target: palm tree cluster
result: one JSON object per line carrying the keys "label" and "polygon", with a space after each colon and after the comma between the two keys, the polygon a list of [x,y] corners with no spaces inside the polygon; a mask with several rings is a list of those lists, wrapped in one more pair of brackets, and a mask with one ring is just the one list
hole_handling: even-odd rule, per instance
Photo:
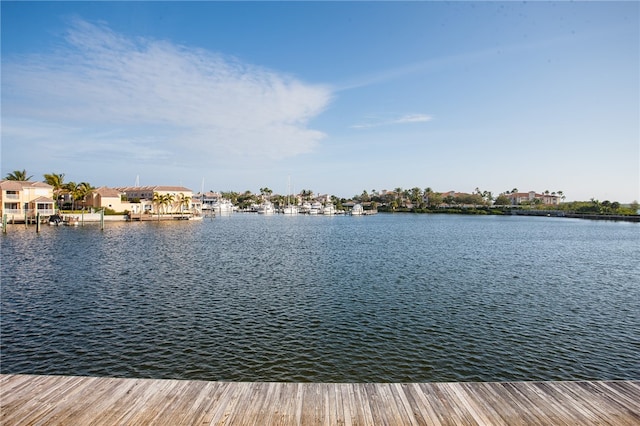
{"label": "palm tree cluster", "polygon": [[44,174],[44,182],[52,186],[53,185],[54,195],[59,205],[64,198],[64,195],[70,195],[73,210],[78,208],[78,203],[81,203],[83,208],[87,196],[96,188],[87,182],[83,182],[77,183],[72,181],[65,184],[64,181],[64,174],[49,173],[51,174]]}
{"label": "palm tree cluster", "polygon": [[373,202],[389,206],[394,210],[399,207],[404,207],[411,206],[420,209],[435,207],[443,202],[443,196],[439,193],[434,192],[430,187],[423,189],[416,187],[409,189],[405,189],[398,187],[391,191],[385,191],[381,193],[374,189],[370,193],[365,190],[359,195],[354,195],[353,200],[360,202]]}
{"label": "palm tree cluster", "polygon": [[[96,188],[87,182],[79,182],[81,183],[72,182],[64,183],[65,173],[49,173],[43,175],[45,182],[53,187],[54,196],[60,209],[61,202],[65,199],[65,194],[70,197],[73,209],[78,208],[78,203],[82,203],[83,207],[87,196]],[[16,170],[4,176],[6,180],[21,181],[30,181],[33,176],[28,176],[26,170]]]}
{"label": "palm tree cluster", "polygon": [[152,200],[153,204],[157,207],[156,209],[159,217],[160,213],[166,214],[170,207],[174,210],[179,209],[181,212],[189,208],[191,200],[191,197],[187,196],[183,193],[181,193],[176,196],[169,193],[161,194],[154,191]]}

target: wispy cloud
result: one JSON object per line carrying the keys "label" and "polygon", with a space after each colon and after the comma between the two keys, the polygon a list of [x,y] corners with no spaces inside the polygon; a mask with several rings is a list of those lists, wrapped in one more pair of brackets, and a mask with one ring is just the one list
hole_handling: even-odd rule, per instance
{"label": "wispy cloud", "polygon": [[371,120],[366,123],[357,124],[351,126],[351,128],[358,129],[363,129],[374,128],[383,126],[396,125],[427,122],[432,120],[431,116],[424,114],[409,114],[403,116],[391,119],[377,119]]}
{"label": "wispy cloud", "polygon": [[63,152],[81,144],[84,155],[104,158],[105,154],[141,161],[158,161],[187,154],[204,156],[220,161],[234,157],[278,159],[309,152],[326,136],[321,132],[308,127],[308,122],[322,112],[332,100],[332,91],[327,87],[304,83],[289,75],[249,64],[209,51],[146,38],[128,38],[111,30],[107,25],[77,19],[71,22],[62,46],[58,51],[33,56],[4,58],[3,63],[3,127],[3,145],[10,144],[15,151],[26,138],[33,142],[55,139],[57,149]]}

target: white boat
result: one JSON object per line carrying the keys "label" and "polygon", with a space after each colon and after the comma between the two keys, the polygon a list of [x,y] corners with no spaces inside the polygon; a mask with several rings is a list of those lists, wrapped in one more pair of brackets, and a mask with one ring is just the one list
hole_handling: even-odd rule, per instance
{"label": "white boat", "polygon": [[303,202],[299,210],[300,213],[302,214],[306,214],[310,213],[311,207],[311,203],[307,202],[309,201],[304,201],[306,202]]}
{"label": "white boat", "polygon": [[272,203],[268,201],[265,201],[258,207],[257,212],[258,214],[271,215],[275,213],[275,209]]}
{"label": "white boat", "polygon": [[330,204],[325,205],[323,209],[322,210],[322,214],[325,215],[332,215],[336,214],[336,210],[334,205],[332,203],[328,203]]}
{"label": "white boat", "polygon": [[320,213],[321,213],[323,208],[321,203],[317,201],[314,201],[311,205],[311,207],[309,213],[309,214],[316,215]]}
{"label": "white boat", "polygon": [[222,199],[211,204],[211,208],[216,215],[227,215],[232,213],[234,209],[234,207],[230,200]]}
{"label": "white boat", "polygon": [[288,205],[283,208],[282,213],[286,215],[297,215],[299,212],[298,207],[294,205]]}
{"label": "white boat", "polygon": [[63,219],[63,224],[67,226],[79,226],[80,222],[80,219],[76,216],[68,216]]}
{"label": "white boat", "polygon": [[350,214],[353,216],[357,216],[362,215],[364,214],[364,210],[362,205],[360,204],[355,204],[352,209]]}

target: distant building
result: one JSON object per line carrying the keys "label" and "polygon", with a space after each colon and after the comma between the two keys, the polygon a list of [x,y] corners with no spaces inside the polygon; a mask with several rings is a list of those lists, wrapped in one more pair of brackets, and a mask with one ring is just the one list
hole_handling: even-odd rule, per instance
{"label": "distant building", "polygon": [[546,205],[559,205],[560,196],[553,194],[540,194],[532,191],[525,193],[509,193],[505,194],[510,200],[512,205],[529,204],[536,203],[536,200],[540,200],[539,203]]}
{"label": "distant building", "polygon": [[[180,186],[165,186],[157,185],[155,186],[146,186],[120,187],[112,188],[124,195],[124,199],[133,205],[139,202],[145,211],[149,212],[153,211],[153,199],[155,192],[159,195],[169,195],[173,197],[173,204],[168,206],[170,211],[181,211],[185,209],[194,209],[193,191],[188,188]],[[190,200],[188,208],[182,201],[186,199]],[[131,210],[135,213],[139,212]],[[201,203],[194,203],[199,205]]]}
{"label": "distant building", "polygon": [[45,183],[41,182],[21,181],[3,180],[0,183],[0,215],[6,214],[9,220],[22,220],[26,217],[29,219],[36,217],[38,213],[42,216],[48,216],[54,214],[55,210],[55,203],[53,199],[53,187]]}
{"label": "distant building", "polygon": [[134,203],[127,201],[126,194],[118,189],[103,186],[94,190],[86,196],[85,206],[96,209],[107,208],[119,212],[129,211],[135,213],[140,213],[143,211],[145,203],[139,202]]}

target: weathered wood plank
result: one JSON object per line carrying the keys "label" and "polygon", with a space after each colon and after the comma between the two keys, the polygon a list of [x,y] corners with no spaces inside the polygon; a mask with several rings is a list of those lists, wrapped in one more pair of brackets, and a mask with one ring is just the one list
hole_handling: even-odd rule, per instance
{"label": "weathered wood plank", "polygon": [[574,425],[640,425],[640,381],[568,382],[462,383],[381,383],[246,383],[55,376],[0,375],[0,425],[122,424],[223,425],[377,425],[381,424],[426,425]]}

